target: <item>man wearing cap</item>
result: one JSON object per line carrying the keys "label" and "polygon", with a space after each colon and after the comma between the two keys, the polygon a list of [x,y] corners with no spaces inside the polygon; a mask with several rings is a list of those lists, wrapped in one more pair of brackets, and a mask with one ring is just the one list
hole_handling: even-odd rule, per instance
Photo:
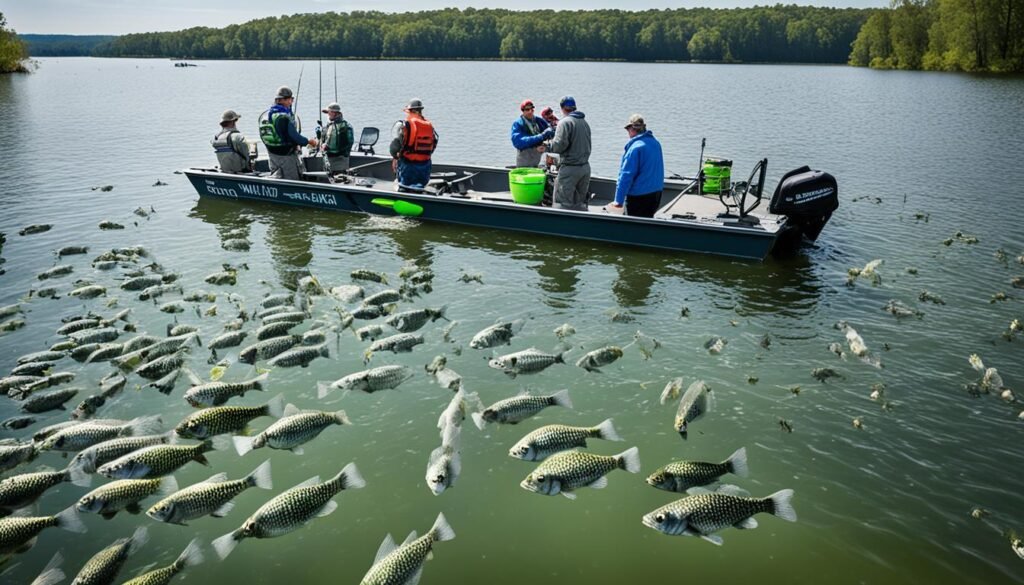
{"label": "man wearing cap", "polygon": [[349,155],[354,141],[353,128],[344,120],[339,103],[331,102],[322,112],[328,114],[329,119],[324,131],[322,147],[323,151],[326,156],[326,170],[331,174],[346,171],[349,167]]}
{"label": "man wearing cap", "polygon": [[548,147],[548,151],[560,155],[559,169],[554,189],[554,203],[558,208],[581,211],[588,211],[587,205],[590,177],[589,157],[591,153],[591,131],[584,114],[576,110],[576,102],[572,96],[565,96],[559,101],[563,116],[558,125],[553,139]]}
{"label": "man wearing cap", "polygon": [[653,217],[659,206],[664,182],[664,167],[662,147],[651,131],[647,130],[644,118],[639,114],[632,114],[625,125],[630,138],[625,146],[617,181],[614,201],[611,206],[617,208],[625,207],[626,215],[638,217]]}
{"label": "man wearing cap", "polygon": [[432,124],[421,114],[424,108],[421,99],[413,98],[404,109],[407,115],[406,120],[396,122],[393,131],[393,137],[389,150],[393,159],[392,168],[396,173],[400,189],[407,187],[422,189],[429,183],[431,168],[431,156],[438,142],[438,136]]}
{"label": "man wearing cap", "polygon": [[271,173],[273,177],[294,180],[300,180],[303,169],[302,163],[298,155],[300,147],[309,145],[315,149],[318,143],[315,138],[307,139],[298,132],[292,108],[294,97],[290,88],[283,86],[278,89],[274,105],[261,115],[259,122],[260,136],[267,148]]}
{"label": "man wearing cap", "polygon": [[221,172],[234,173],[251,172],[250,153],[248,144],[242,134],[236,127],[236,121],[241,118],[234,110],[227,110],[223,112],[220,124],[221,128],[220,132],[214,136],[211,142],[217,157]]}
{"label": "man wearing cap", "polygon": [[528,99],[519,104],[522,115],[513,122],[511,129],[511,140],[513,145],[517,150],[516,167],[538,167],[545,148],[543,142],[554,136],[554,131],[545,120],[534,115],[535,108],[533,102]]}

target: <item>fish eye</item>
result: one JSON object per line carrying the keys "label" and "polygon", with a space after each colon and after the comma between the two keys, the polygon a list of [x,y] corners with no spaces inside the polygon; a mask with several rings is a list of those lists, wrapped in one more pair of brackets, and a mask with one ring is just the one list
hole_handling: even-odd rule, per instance
{"label": "fish eye", "polygon": [[542,474],[535,476],[535,480],[538,482],[542,482],[545,480],[545,476]]}
{"label": "fish eye", "polygon": [[442,474],[440,474],[435,477],[434,482],[437,483],[443,483],[445,480],[445,476]]}
{"label": "fish eye", "polygon": [[655,516],[655,521],[660,524],[664,522],[665,520],[665,515],[663,514],[659,514]]}

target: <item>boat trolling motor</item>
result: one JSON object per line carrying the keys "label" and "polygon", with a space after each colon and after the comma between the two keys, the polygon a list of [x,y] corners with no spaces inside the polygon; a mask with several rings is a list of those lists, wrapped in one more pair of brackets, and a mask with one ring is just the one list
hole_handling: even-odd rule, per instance
{"label": "boat trolling motor", "polygon": [[838,205],[838,186],[835,178],[829,173],[811,169],[807,165],[787,172],[780,180],[770,201],[768,212],[787,216],[790,223],[794,224],[803,236],[812,241],[816,240]]}

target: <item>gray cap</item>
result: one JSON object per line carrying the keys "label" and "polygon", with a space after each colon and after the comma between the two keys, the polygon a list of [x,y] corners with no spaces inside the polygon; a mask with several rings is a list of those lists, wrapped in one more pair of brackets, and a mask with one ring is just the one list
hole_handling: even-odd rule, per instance
{"label": "gray cap", "polygon": [[422,110],[424,107],[422,101],[418,98],[414,98],[410,100],[405,108],[407,110]]}
{"label": "gray cap", "polygon": [[277,94],[275,99],[284,99],[293,97],[293,92],[289,87],[285,86],[278,87]]}
{"label": "gray cap", "polygon": [[341,113],[341,108],[339,104],[334,101],[326,106],[327,107],[321,111],[324,113],[334,112]]}
{"label": "gray cap", "polygon": [[222,123],[227,122],[232,122],[237,121],[241,116],[234,111],[229,109],[230,110],[225,110],[222,114],[221,121]]}
{"label": "gray cap", "polygon": [[639,114],[632,114],[629,118],[625,126],[626,129],[633,128],[633,129],[642,130],[646,128],[646,124],[644,118]]}

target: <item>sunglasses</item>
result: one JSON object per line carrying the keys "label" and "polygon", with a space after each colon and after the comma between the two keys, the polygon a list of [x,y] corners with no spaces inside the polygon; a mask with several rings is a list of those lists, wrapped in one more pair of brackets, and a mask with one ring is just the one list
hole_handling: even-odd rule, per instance
{"label": "sunglasses", "polygon": [[528,107],[524,107],[522,111],[533,111],[535,108],[532,106],[526,106]]}

